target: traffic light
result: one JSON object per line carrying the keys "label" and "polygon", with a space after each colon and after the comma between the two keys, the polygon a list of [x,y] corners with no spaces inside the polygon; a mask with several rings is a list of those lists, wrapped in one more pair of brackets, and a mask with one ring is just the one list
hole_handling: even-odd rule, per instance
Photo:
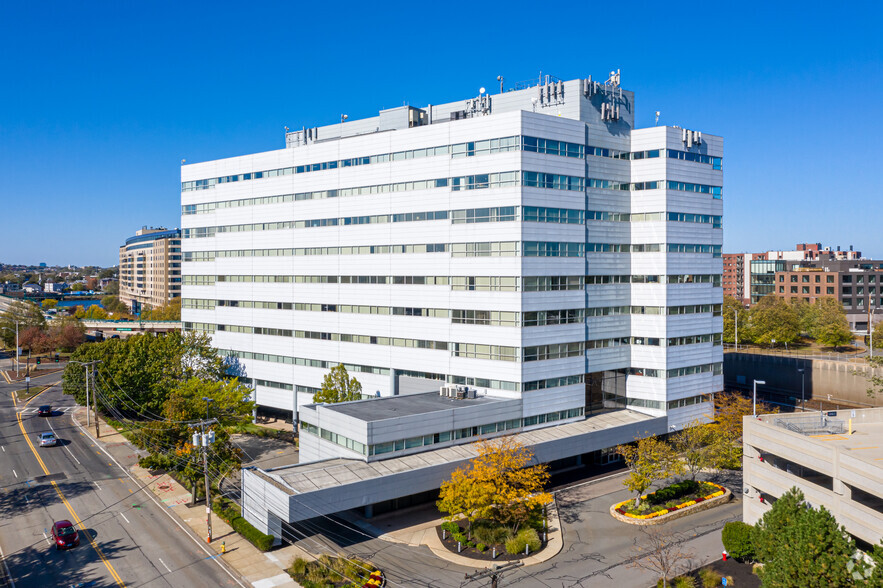
{"label": "traffic light", "polygon": [[57,356],[54,358],[56,363],[59,363],[60,362],[60,358]]}
{"label": "traffic light", "polygon": [[37,357],[39,358],[36,358],[36,363],[37,365],[41,364],[41,358]]}

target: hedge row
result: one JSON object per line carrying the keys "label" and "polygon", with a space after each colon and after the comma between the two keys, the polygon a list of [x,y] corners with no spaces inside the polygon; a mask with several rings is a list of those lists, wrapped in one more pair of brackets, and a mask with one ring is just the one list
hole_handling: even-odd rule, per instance
{"label": "hedge row", "polygon": [[226,499],[222,498],[217,498],[213,504],[213,511],[233,528],[238,533],[262,551],[268,551],[272,548],[274,541],[274,537],[261,532],[242,517],[238,506]]}

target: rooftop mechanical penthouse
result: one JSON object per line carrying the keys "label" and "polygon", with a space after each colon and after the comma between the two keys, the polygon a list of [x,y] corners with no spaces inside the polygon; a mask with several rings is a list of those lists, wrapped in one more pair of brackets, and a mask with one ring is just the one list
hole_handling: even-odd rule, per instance
{"label": "rooftop mechanical penthouse", "polygon": [[[183,328],[211,333],[215,346],[240,359],[260,406],[288,411],[301,406],[302,461],[332,457],[374,461],[465,443],[477,438],[578,422],[603,409],[624,408],[667,420],[667,428],[678,428],[710,411],[710,394],[722,389],[721,304],[722,138],[679,127],[635,128],[635,96],[620,86],[620,73],[612,72],[607,80],[545,78],[501,94],[484,93],[454,103],[382,110],[376,117],[287,132],[283,149],[182,166]],[[373,399],[336,407],[310,405],[313,394],[330,368],[342,362]]]}

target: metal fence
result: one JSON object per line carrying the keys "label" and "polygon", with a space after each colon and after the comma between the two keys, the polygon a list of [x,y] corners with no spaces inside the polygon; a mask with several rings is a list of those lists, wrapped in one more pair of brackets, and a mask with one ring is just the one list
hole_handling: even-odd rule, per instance
{"label": "metal fence", "polygon": [[844,434],[846,431],[846,422],[843,420],[829,418],[822,414],[809,417],[791,418],[778,418],[774,419],[774,424],[802,435],[823,435]]}

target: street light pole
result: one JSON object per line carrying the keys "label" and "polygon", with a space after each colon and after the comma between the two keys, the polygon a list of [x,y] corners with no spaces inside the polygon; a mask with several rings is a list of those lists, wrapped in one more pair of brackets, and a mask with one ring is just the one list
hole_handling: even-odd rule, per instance
{"label": "street light pole", "polygon": [[[18,380],[19,374],[19,352],[19,343],[18,326],[19,322],[15,321],[15,353],[16,377]],[[3,327],[2,330],[8,330],[12,331],[12,329],[8,327]]]}
{"label": "street light pole", "polygon": [[734,317],[735,333],[734,337],[735,345],[735,351],[738,352],[738,309],[733,309],[734,313]]}
{"label": "street light pole", "polygon": [[756,417],[756,401],[757,385],[760,384],[765,386],[766,382],[762,380],[758,380],[754,379],[753,382],[753,400],[752,404],[753,412],[753,416]]}
{"label": "street light pole", "polygon": [[805,412],[805,368],[798,368],[798,371],[801,375],[801,410]]}

